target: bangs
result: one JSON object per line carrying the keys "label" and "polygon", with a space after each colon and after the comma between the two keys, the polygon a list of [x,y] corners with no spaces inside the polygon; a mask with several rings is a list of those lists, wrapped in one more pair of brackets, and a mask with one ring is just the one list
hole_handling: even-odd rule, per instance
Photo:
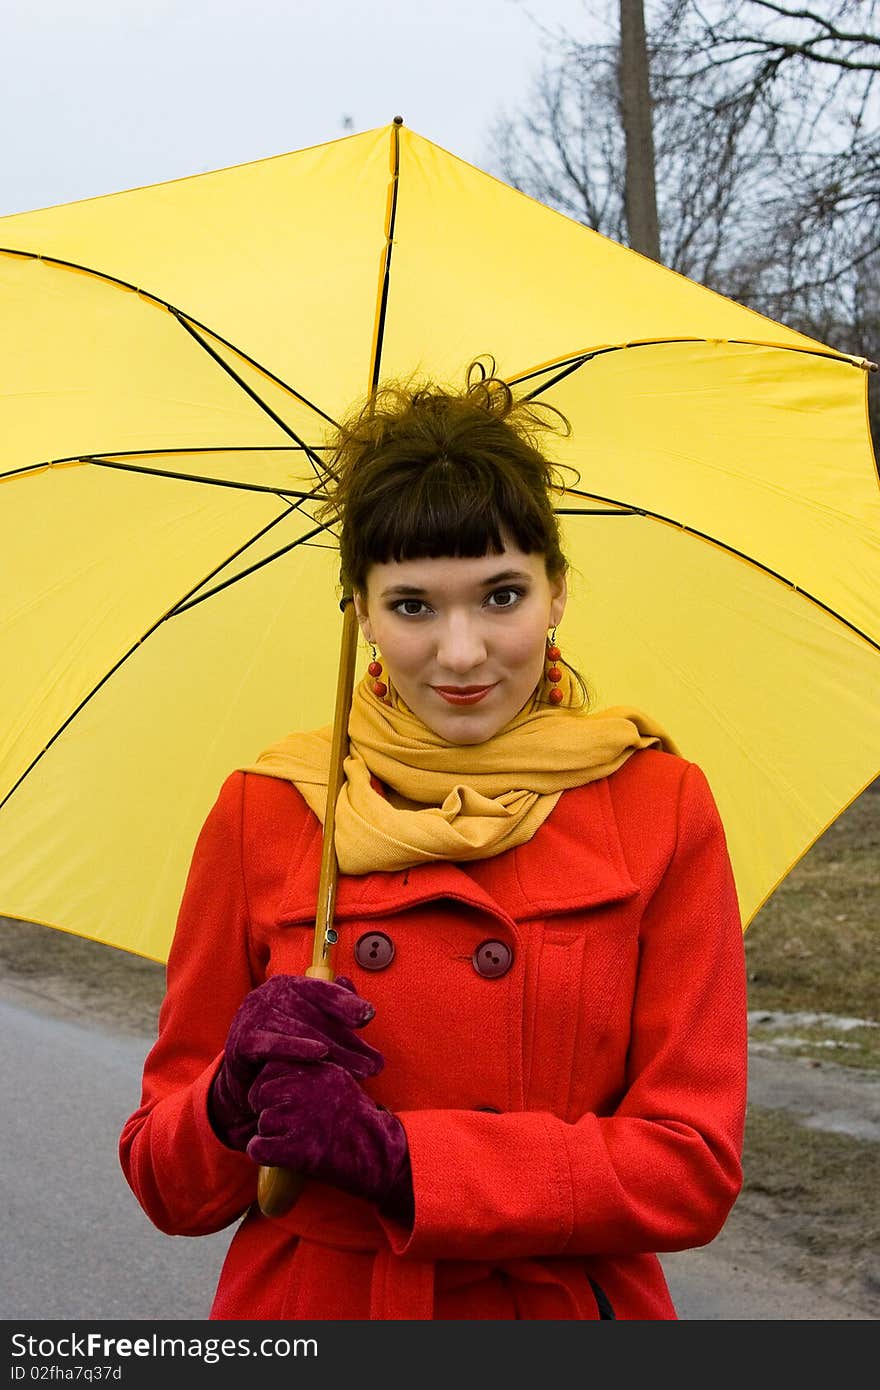
{"label": "bangs", "polygon": [[513,492],[498,475],[480,476],[481,470],[459,469],[445,460],[412,474],[404,481],[398,477],[392,497],[360,519],[359,549],[367,564],[441,557],[477,558],[489,553],[503,553],[506,539],[527,554],[548,549],[545,522],[536,509],[527,506],[521,490]]}

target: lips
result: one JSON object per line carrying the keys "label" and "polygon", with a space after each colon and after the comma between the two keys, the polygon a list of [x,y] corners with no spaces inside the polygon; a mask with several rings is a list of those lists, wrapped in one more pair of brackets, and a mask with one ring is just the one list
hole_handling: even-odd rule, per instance
{"label": "lips", "polygon": [[473,704],[481,700],[493,689],[494,685],[478,686],[432,687],[443,699],[450,703],[460,705]]}

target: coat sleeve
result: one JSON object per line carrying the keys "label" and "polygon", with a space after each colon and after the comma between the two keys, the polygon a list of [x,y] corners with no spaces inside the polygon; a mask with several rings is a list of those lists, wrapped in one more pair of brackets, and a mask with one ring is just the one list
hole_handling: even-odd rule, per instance
{"label": "coat sleeve", "polygon": [[547,1255],[589,1255],[671,1251],[707,1244],[718,1234],[740,1190],[747,1073],[746,979],[741,919],[723,828],[706,779],[698,767],[688,763],[680,782],[676,845],[664,875],[643,913],[625,1092],[613,1115],[586,1114],[571,1124],[547,1112],[495,1114],[435,1110],[398,1112],[408,1135],[417,1213],[411,1232],[386,1220],[385,1231],[395,1253],[424,1258],[503,1259]]}
{"label": "coat sleeve", "polygon": [[141,1104],[125,1123],[119,1140],[119,1157],[125,1177],[146,1214],[158,1228],[170,1234],[195,1235],[217,1232],[239,1216],[256,1197],[257,1168],[247,1156],[226,1147],[213,1132],[207,1113],[207,1094],[221,1058],[230,1021],[240,1002],[256,982],[249,949],[249,925],[241,855],[244,775],[236,772],[226,780],[198,838],[188,874],[166,970],[167,991],[160,1011],[158,1037],[145,1062]]}

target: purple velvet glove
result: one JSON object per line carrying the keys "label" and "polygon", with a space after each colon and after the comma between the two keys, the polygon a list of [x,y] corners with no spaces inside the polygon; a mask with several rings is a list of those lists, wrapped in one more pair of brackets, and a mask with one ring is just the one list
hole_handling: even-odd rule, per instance
{"label": "purple velvet glove", "polygon": [[258,1133],[247,1145],[248,1155],[258,1164],[286,1167],[378,1203],[382,1212],[411,1225],[415,1212],[407,1137],[401,1122],[369,1097],[349,1071],[329,1060],[299,1064],[267,1063],[251,1088],[250,1101],[259,1114]]}
{"label": "purple velvet glove", "polygon": [[307,976],[277,975],[248,993],[232,1020],[226,1040],[224,1060],[213,1081],[208,1100],[209,1117],[216,1134],[227,1146],[243,1151],[257,1132],[257,1113],[247,1094],[265,1063],[303,1063],[326,1059],[358,1077],[374,1076],[384,1067],[383,1055],[354,1033],[374,1017],[374,1007],[358,995],[353,982],[344,976],[332,982]]}

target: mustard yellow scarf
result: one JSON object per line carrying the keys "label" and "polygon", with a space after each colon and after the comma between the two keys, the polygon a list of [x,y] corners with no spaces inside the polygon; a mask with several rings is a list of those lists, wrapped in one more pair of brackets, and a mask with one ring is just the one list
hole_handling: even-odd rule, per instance
{"label": "mustard yellow scarf", "polygon": [[[430,860],[466,861],[492,857],[529,840],[554,808],[562,791],[610,775],[637,750],[658,745],[675,754],[679,750],[660,726],[636,709],[615,706],[590,715],[576,703],[577,693],[568,669],[563,666],[563,702],[555,706],[540,702],[544,685],[504,728],[480,745],[450,744],[425,726],[389,685],[387,703],[372,693],[372,679],[366,674],[354,690],[349,723],[349,753],[344,764],[345,777],[336,807],[335,848],[341,873],[350,874],[400,870]],[[290,735],[260,754],[256,763],[241,770],[291,780],[323,824],[326,808],[332,726]],[[387,800],[369,784],[373,774],[389,789]]]}

